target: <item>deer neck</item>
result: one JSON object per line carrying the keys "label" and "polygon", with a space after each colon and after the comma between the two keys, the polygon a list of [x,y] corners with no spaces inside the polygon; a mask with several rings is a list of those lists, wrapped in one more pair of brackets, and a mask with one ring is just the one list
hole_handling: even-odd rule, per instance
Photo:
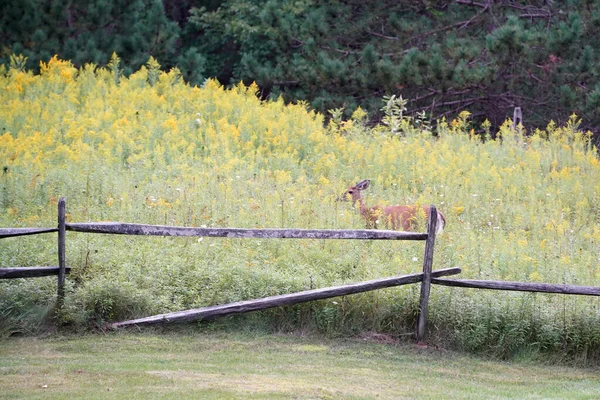
{"label": "deer neck", "polygon": [[359,207],[359,211],[362,216],[366,217],[370,215],[370,213],[369,208],[365,205],[363,199],[361,198],[357,198],[354,204],[358,203]]}

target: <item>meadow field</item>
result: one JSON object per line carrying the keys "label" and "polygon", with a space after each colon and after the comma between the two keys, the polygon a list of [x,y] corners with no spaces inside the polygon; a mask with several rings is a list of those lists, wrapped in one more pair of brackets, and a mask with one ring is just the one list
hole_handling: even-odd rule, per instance
{"label": "meadow field", "polygon": [[[91,65],[79,69],[55,57],[36,76],[22,68],[23,61],[15,56],[10,69],[0,70],[0,227],[56,227],[56,204],[61,195],[67,198],[67,217],[70,222],[110,221],[185,226],[231,227],[364,228],[364,222],[351,204],[335,201],[346,188],[363,179],[371,179],[366,204],[434,204],[446,215],[447,225],[436,246],[434,268],[462,267],[463,278],[600,285],[600,168],[597,150],[590,143],[590,134],[579,130],[576,115],[563,127],[550,121],[544,130],[512,130],[510,120],[496,133],[487,126],[471,126],[468,110],[450,120],[430,121],[403,116],[401,104],[392,98],[383,123],[374,126],[360,109],[346,120],[334,109],[329,120],[303,105],[258,99],[255,85],[226,89],[210,79],[201,87],[189,87],[176,69],[164,73],[155,60],[128,77],[123,76],[116,57],[105,69]],[[0,334],[40,331],[51,323],[64,329],[89,329],[106,322],[420,271],[423,254],[423,242],[408,242],[243,240],[202,238],[157,238],[92,235],[70,232],[67,241],[67,264],[71,266],[65,306],[56,317],[53,312],[56,290],[55,278],[0,281]],[[504,357],[541,355],[591,364],[600,360],[600,301],[592,297],[497,292],[438,287],[432,289],[428,338],[433,344]],[[231,319],[241,326],[259,325],[275,331],[313,330],[333,336],[375,331],[407,338],[413,330],[418,300],[418,286],[410,286],[255,313]],[[3,239],[0,243],[0,267],[56,265],[56,239],[50,235]]]}

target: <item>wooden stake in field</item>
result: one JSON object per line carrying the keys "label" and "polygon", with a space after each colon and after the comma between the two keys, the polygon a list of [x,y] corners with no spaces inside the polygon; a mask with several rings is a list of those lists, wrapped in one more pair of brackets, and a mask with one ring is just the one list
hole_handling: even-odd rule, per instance
{"label": "wooden stake in field", "polygon": [[66,244],[66,201],[64,197],[61,197],[58,203],[58,260],[59,266],[57,288],[57,308],[61,309],[64,303],[64,294],[65,296],[64,288],[66,272],[66,250],[65,252]]}

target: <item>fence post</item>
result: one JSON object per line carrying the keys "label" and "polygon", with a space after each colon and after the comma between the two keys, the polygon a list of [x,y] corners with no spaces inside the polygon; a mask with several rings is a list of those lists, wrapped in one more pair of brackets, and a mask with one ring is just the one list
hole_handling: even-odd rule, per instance
{"label": "fence post", "polygon": [[60,197],[58,204],[58,260],[59,266],[57,288],[57,308],[62,308],[64,301],[64,294],[65,296],[64,288],[66,272],[66,259],[65,255],[66,239],[66,201],[64,197]]}
{"label": "fence post", "polygon": [[519,135],[523,134],[522,133],[522,128],[523,122],[522,111],[520,107],[515,107],[513,115],[513,119],[512,128],[513,133],[516,133],[517,129],[518,127],[519,129]]}
{"label": "fence post", "polygon": [[427,238],[425,248],[423,267],[423,276],[421,286],[419,310],[417,324],[417,341],[422,341],[424,337],[426,326],[428,310],[428,305],[431,283],[431,274],[432,270],[434,246],[435,242],[438,216],[435,206],[431,205],[428,219]]}

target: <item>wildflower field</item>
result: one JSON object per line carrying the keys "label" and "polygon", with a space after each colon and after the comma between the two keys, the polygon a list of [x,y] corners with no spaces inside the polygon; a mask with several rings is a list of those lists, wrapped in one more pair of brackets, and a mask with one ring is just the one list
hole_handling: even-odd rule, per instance
{"label": "wildflower field", "polygon": [[[436,246],[434,268],[462,267],[464,278],[600,285],[600,168],[597,151],[589,144],[589,135],[579,130],[576,116],[564,127],[550,122],[545,130],[513,131],[509,121],[497,132],[488,132],[487,141],[475,136],[466,111],[451,121],[439,121],[433,129],[428,121],[405,118],[391,110],[382,124],[373,127],[360,109],[345,121],[335,109],[330,122],[302,104],[286,105],[281,101],[260,101],[255,85],[225,89],[212,80],[197,88],[186,85],[177,69],[163,73],[154,59],[129,77],[122,76],[116,56],[106,69],[89,65],[79,69],[55,57],[42,67],[39,76],[22,69],[23,60],[15,56],[11,67],[0,71],[0,227],[56,227],[57,198],[67,197],[67,217],[70,222],[109,221],[187,226],[327,228],[364,228],[364,223],[352,205],[335,201],[344,190],[361,179],[372,179],[365,204],[434,204],[446,215],[447,225]],[[156,238],[69,233],[67,241],[67,265],[71,266],[65,307],[57,316],[59,325],[83,328],[112,321],[420,271],[423,254],[423,242],[397,242]],[[588,362],[600,360],[600,303],[598,298],[472,290],[435,286],[432,291],[429,340],[447,346],[505,357],[521,354],[552,354]],[[347,335],[369,330],[404,336],[413,330],[418,299],[418,286],[412,285],[229,318],[241,326],[259,326],[274,330],[315,330],[332,335]],[[55,300],[56,278],[0,281],[0,333],[37,330],[46,322]],[[36,236],[0,240],[0,267],[56,265],[56,236]]]}

